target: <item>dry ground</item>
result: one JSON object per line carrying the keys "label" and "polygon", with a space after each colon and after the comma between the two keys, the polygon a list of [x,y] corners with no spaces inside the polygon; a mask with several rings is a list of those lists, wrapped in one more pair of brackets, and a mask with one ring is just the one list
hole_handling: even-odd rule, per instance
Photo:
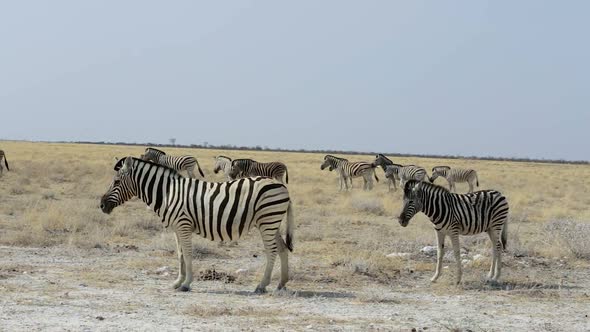
{"label": "dry ground", "polygon": [[[213,156],[220,153],[234,157],[250,157],[264,161],[280,160],[289,166],[290,192],[295,204],[296,224],[295,252],[290,256],[292,280],[285,291],[256,296],[251,293],[261,276],[264,260],[259,235],[253,232],[234,247],[218,245],[196,237],[194,269],[204,280],[194,280],[192,293],[176,293],[169,288],[176,274],[173,234],[163,232],[156,216],[137,201],[129,203],[106,216],[98,208],[98,200],[110,183],[115,156],[140,155],[144,149],[135,147],[9,142],[0,142],[0,148],[6,151],[11,171],[0,178],[0,330],[368,330],[466,330],[481,331],[528,330],[590,330],[590,208],[590,166],[415,158],[394,158],[395,162],[421,165],[428,169],[441,164],[473,167],[479,171],[480,188],[495,188],[507,195],[511,208],[508,250],[504,255],[503,282],[492,286],[485,283],[490,247],[486,236],[463,237],[464,281],[459,288],[452,284],[454,271],[453,258],[446,259],[443,275],[435,285],[427,281],[434,272],[434,258],[419,250],[436,242],[429,221],[421,214],[404,229],[394,219],[401,207],[401,191],[388,193],[381,169],[377,171],[381,181],[373,192],[360,191],[361,180],[355,180],[355,190],[339,194],[336,174],[319,171],[322,154],[166,149],[171,154],[188,153],[198,158],[209,180],[222,180],[222,176],[212,174]],[[372,160],[372,156],[349,156],[349,160]],[[465,191],[468,186],[459,184],[457,189]],[[385,257],[392,253],[402,253],[397,257]]]}

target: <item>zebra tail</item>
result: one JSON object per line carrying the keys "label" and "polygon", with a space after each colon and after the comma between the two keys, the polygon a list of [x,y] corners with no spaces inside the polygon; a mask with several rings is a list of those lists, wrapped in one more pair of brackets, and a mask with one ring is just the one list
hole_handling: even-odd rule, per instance
{"label": "zebra tail", "polygon": [[477,172],[475,173],[476,179],[476,186],[479,187],[479,184]]}
{"label": "zebra tail", "polygon": [[507,246],[507,242],[508,222],[506,221],[503,226],[501,234],[501,240],[503,248],[503,250],[506,250]]}
{"label": "zebra tail", "polygon": [[6,167],[8,171],[10,171],[7,161],[7,159],[5,155],[4,157],[4,162]]}
{"label": "zebra tail", "polygon": [[289,202],[289,205],[287,211],[287,220],[286,241],[286,245],[289,251],[293,252],[294,228],[294,219],[293,215],[292,202]]}
{"label": "zebra tail", "polygon": [[202,177],[202,178],[206,178],[205,177],[204,173],[200,167],[199,163],[198,162],[197,160],[197,167],[199,172]]}
{"label": "zebra tail", "polygon": [[289,179],[288,176],[288,169],[285,169],[286,184],[288,184]]}

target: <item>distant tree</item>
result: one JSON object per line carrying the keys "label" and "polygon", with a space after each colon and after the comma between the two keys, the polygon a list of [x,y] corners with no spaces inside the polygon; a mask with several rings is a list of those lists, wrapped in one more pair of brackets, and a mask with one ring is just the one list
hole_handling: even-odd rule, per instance
{"label": "distant tree", "polygon": [[174,146],[176,141],[176,138],[170,138],[169,140],[170,144]]}

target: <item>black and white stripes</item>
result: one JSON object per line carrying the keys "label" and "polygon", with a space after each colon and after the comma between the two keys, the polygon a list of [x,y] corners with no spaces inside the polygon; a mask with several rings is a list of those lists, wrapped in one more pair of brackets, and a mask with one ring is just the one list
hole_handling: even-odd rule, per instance
{"label": "black and white stripes", "polygon": [[472,169],[452,168],[448,166],[437,166],[432,169],[432,175],[430,179],[433,184],[437,177],[443,177],[448,181],[449,185],[449,190],[452,192],[456,192],[455,183],[460,182],[467,182],[469,185],[469,192],[473,192],[474,185],[479,186],[478,176],[476,171]]}
{"label": "black and white stripes", "polygon": [[288,174],[287,167],[282,162],[273,162],[263,163],[255,161],[251,159],[234,159],[231,163],[231,168],[229,173],[229,177],[233,178],[257,176],[271,177],[279,181],[283,182],[283,176],[285,176],[285,183],[288,183]]}
{"label": "black and white stripes", "polygon": [[346,190],[348,190],[348,180],[350,179],[352,189],[352,178],[357,177],[363,177],[365,190],[371,190],[373,187],[372,176],[374,176],[376,181],[379,181],[374,169],[376,166],[367,162],[349,162],[347,159],[336,157],[332,155],[326,155],[320,168],[321,170],[328,168],[330,171],[337,170],[340,176],[340,190],[343,190],[343,184]]}
{"label": "black and white stripes", "polygon": [[202,178],[204,178],[204,174],[199,165],[197,159],[191,156],[186,155],[180,156],[171,156],[160,150],[153,148],[146,148],[145,153],[141,157],[141,159],[154,162],[161,165],[171,168],[179,172],[185,170],[190,178],[195,178],[194,171],[196,165]]}
{"label": "black and white stripes", "polygon": [[451,238],[457,267],[456,282],[460,283],[462,275],[459,239],[459,235],[473,235],[486,231],[492,243],[493,257],[488,277],[493,281],[499,280],[501,270],[501,251],[506,247],[507,237],[507,223],[509,208],[507,200],[500,192],[493,190],[487,190],[466,194],[455,194],[440,186],[420,181],[409,180],[404,187],[404,202],[403,209],[399,217],[399,223],[405,228],[416,213],[422,212],[428,216],[433,224],[436,231],[438,246],[436,272],[430,281],[436,281],[440,275],[444,250],[444,240],[447,235]]}
{"label": "black and white stripes", "polygon": [[[283,288],[288,280],[288,263],[287,252],[293,248],[293,235],[294,227],[290,196],[286,187],[272,179],[264,178],[246,178],[220,183],[211,183],[196,179],[182,177],[173,169],[143,160],[128,157],[118,161],[115,167],[116,174],[111,185],[101,199],[101,210],[108,214],[116,207],[136,196],[145,202],[162,220],[164,226],[174,231],[176,236],[179,262],[179,274],[174,284],[175,288],[184,291],[189,290],[192,279],[192,249],[191,236],[193,232],[213,241],[227,241],[236,240],[253,228],[259,228],[267,257],[267,262],[263,278],[255,291],[263,292],[269,283],[277,252],[281,261],[281,276],[278,288]],[[283,218],[287,219],[285,241],[281,236],[279,230]]]}

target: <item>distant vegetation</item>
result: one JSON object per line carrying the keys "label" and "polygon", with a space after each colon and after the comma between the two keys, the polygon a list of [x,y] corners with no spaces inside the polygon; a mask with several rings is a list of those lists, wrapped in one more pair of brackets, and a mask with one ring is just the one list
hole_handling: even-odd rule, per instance
{"label": "distant vegetation", "polygon": [[362,155],[382,153],[388,156],[399,157],[439,158],[442,159],[467,159],[480,160],[503,161],[526,162],[548,163],[567,164],[590,164],[590,161],[582,160],[546,159],[537,159],[524,157],[520,158],[485,156],[486,157],[476,156],[442,155],[430,154],[406,154],[383,151],[369,152],[371,151],[364,152],[345,150],[331,150],[317,149],[313,150],[299,149],[293,149],[271,148],[267,146],[241,146],[225,144],[226,145],[198,144],[194,144],[186,145],[176,144],[140,143],[114,142],[106,142],[102,141],[98,142],[82,141],[60,141],[52,143],[66,143],[87,144],[110,145],[135,146],[173,147],[178,148],[212,149],[217,150],[234,150],[257,151],[286,152],[316,153],[329,154]]}

